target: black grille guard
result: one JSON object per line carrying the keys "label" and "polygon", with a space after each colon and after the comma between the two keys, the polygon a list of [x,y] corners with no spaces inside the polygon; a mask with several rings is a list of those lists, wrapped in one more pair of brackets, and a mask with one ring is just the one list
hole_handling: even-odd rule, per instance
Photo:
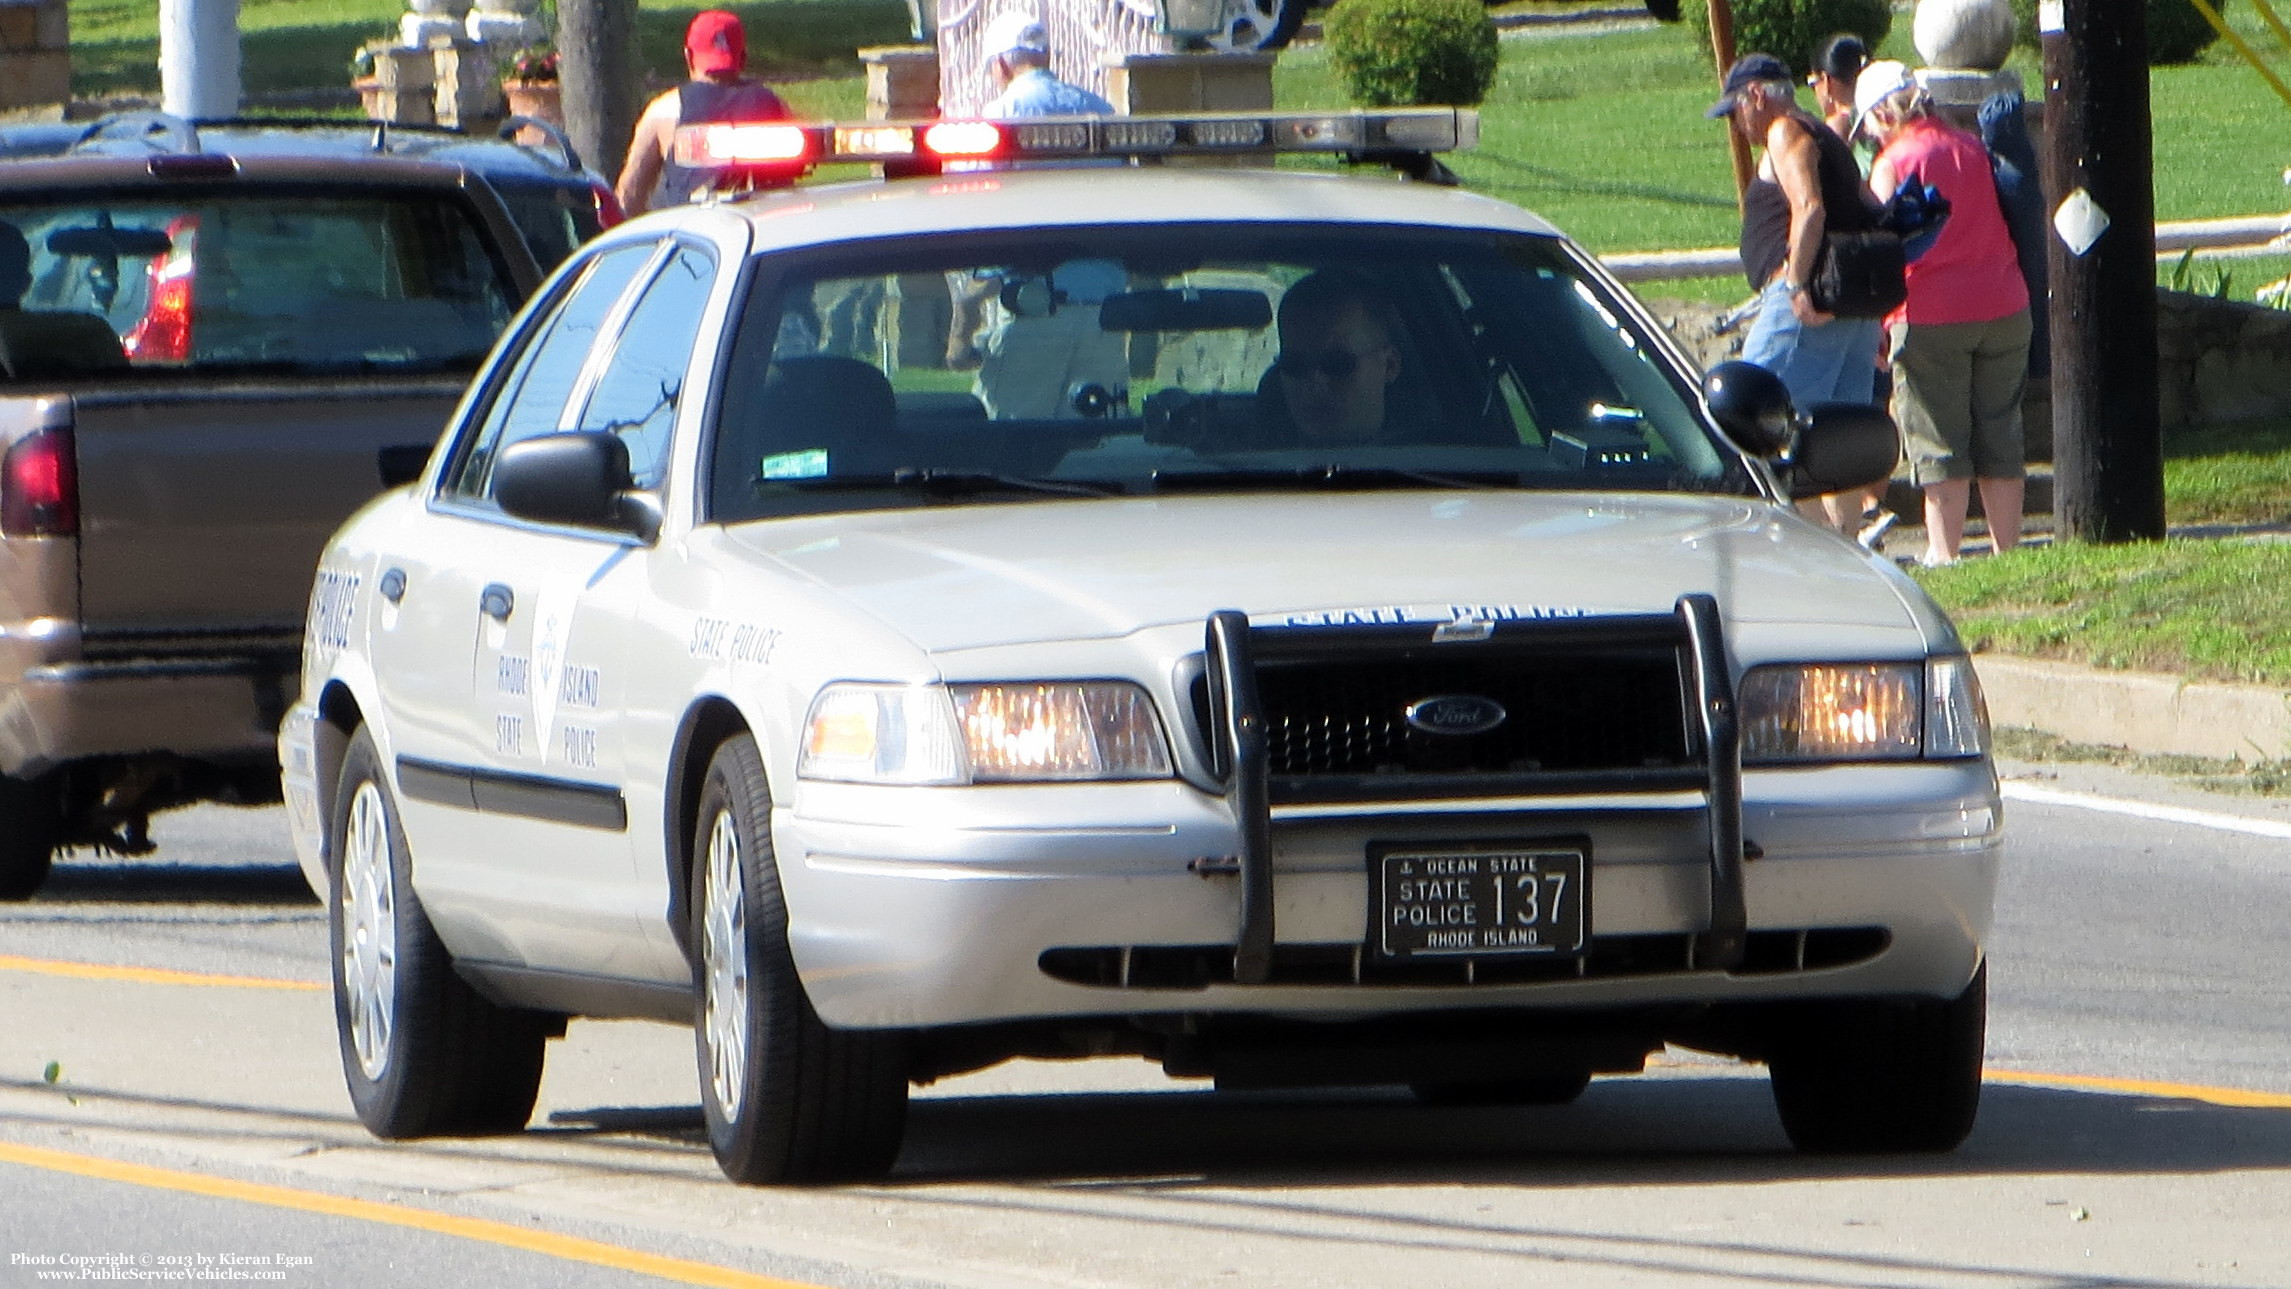
{"label": "black grille guard", "polygon": [[1486,630],[1456,634],[1454,623],[1348,628],[1253,628],[1238,609],[1211,613],[1205,632],[1205,669],[1209,695],[1211,767],[1232,806],[1239,839],[1240,912],[1232,975],[1236,984],[1265,984],[1271,975],[1275,938],[1266,721],[1256,685],[1256,656],[1261,644],[1284,655],[1353,648],[1369,642],[1423,647],[1451,639],[1464,643],[1491,640],[1500,632],[1560,631],[1589,637],[1613,632],[1646,641],[1651,633],[1678,646],[1695,718],[1688,723],[1704,757],[1710,825],[1710,924],[1695,946],[1694,962],[1705,969],[1732,970],[1742,965],[1748,939],[1742,872],[1741,769],[1739,724],[1717,601],[1705,592],[1681,596],[1670,615],[1473,624]]}

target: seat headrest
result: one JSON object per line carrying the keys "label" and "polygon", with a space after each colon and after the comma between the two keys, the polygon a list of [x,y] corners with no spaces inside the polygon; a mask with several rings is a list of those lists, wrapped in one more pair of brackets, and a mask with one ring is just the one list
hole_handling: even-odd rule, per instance
{"label": "seat headrest", "polygon": [[893,387],[881,370],[863,361],[841,356],[817,355],[781,359],[774,363],[759,396],[759,416],[767,442],[792,446],[824,446],[832,452],[844,442],[862,442],[888,436],[896,426],[897,408]]}
{"label": "seat headrest", "polygon": [[48,379],[125,369],[128,365],[120,339],[103,319],[91,313],[67,311],[0,311],[0,372],[14,380]]}

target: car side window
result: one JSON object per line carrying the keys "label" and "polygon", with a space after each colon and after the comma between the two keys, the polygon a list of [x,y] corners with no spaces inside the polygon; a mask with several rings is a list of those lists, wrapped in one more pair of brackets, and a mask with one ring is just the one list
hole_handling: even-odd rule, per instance
{"label": "car side window", "polygon": [[632,244],[607,251],[590,262],[579,281],[532,333],[497,391],[478,430],[449,471],[443,490],[447,497],[476,502],[489,496],[492,463],[502,448],[529,437],[559,431],[566,405],[603,325],[634,278],[656,252],[655,244]]}
{"label": "car side window", "polygon": [[614,351],[582,413],[579,429],[615,433],[628,445],[633,480],[639,488],[656,488],[665,472],[672,426],[708,295],[715,278],[716,263],[712,254],[697,246],[683,246],[671,255],[644,291],[621,331]]}

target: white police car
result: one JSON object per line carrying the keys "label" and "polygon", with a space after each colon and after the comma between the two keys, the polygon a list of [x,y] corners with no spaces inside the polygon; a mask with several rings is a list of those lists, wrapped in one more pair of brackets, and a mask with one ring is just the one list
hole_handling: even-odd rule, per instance
{"label": "white police car", "polygon": [[[1000,170],[801,188],[664,212],[609,231],[565,264],[500,342],[419,480],[364,509],[327,547],[312,598],[301,691],[280,740],[300,862],[331,903],[342,1054],[359,1115],[381,1136],[518,1130],[531,1112],[546,1041],[569,1016],[647,1016],[694,1023],[707,1130],[725,1172],[742,1182],[868,1176],[896,1157],[909,1084],[1024,1057],[1139,1056],[1227,1088],[1406,1084],[1430,1102],[1558,1102],[1670,1042],[1766,1060],[1790,1136],[1807,1150],[1947,1150],[1970,1129],[1977,1101],[2001,809],[1974,672],[1944,615],[1892,566],[1797,518],[1789,497],[1882,477],[1894,457],[1891,426],[1867,408],[1792,413],[1771,377],[1730,365],[1707,381],[1578,247],[1516,207],[1423,182],[1262,170],[1147,166]],[[686,142],[713,159],[1214,151],[1279,146],[1415,156],[1470,132],[1469,114],[1419,112],[912,127],[724,127]]]}

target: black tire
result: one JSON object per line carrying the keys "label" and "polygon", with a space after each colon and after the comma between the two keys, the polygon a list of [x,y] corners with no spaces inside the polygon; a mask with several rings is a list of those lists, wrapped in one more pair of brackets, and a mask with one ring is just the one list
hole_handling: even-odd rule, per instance
{"label": "black tire", "polygon": [[1772,1090],[1785,1130],[1802,1152],[1832,1154],[1944,1152],[1957,1147],[1971,1131],[1977,1114],[1985,1040],[1986,972],[1985,963],[1962,995],[1952,1000],[1881,1001],[1823,1006],[1772,1052],[1769,1061]]}
{"label": "black tire", "polygon": [[1203,39],[1204,47],[1216,52],[1250,52],[1278,50],[1291,44],[1302,25],[1310,0],[1238,0],[1238,4],[1229,7],[1225,28]]}
{"label": "black tire", "polygon": [[59,826],[57,803],[47,784],[0,775],[0,901],[20,901],[32,897],[46,881],[51,868]]}
{"label": "black tire", "polygon": [[329,817],[330,871],[329,928],[338,1041],[348,1089],[360,1121],[382,1139],[507,1134],[525,1127],[537,1099],[551,1017],[489,1003],[457,975],[412,886],[410,856],[379,755],[367,731],[361,728],[350,743]]}
{"label": "black tire", "polygon": [[713,1151],[725,1176],[744,1185],[872,1179],[888,1172],[900,1148],[908,1105],[907,1044],[899,1032],[832,1029],[819,1020],[798,978],[787,941],[786,915],[770,833],[770,793],[754,739],[742,734],[720,746],[709,764],[699,804],[691,888],[697,980],[695,1038],[704,1119]]}
{"label": "black tire", "polygon": [[1586,1071],[1578,1073],[1541,1075],[1492,1080],[1451,1083],[1416,1083],[1409,1086],[1418,1100],[1427,1105],[1447,1108],[1550,1106],[1569,1104],[1581,1096],[1590,1083],[1591,1074]]}

